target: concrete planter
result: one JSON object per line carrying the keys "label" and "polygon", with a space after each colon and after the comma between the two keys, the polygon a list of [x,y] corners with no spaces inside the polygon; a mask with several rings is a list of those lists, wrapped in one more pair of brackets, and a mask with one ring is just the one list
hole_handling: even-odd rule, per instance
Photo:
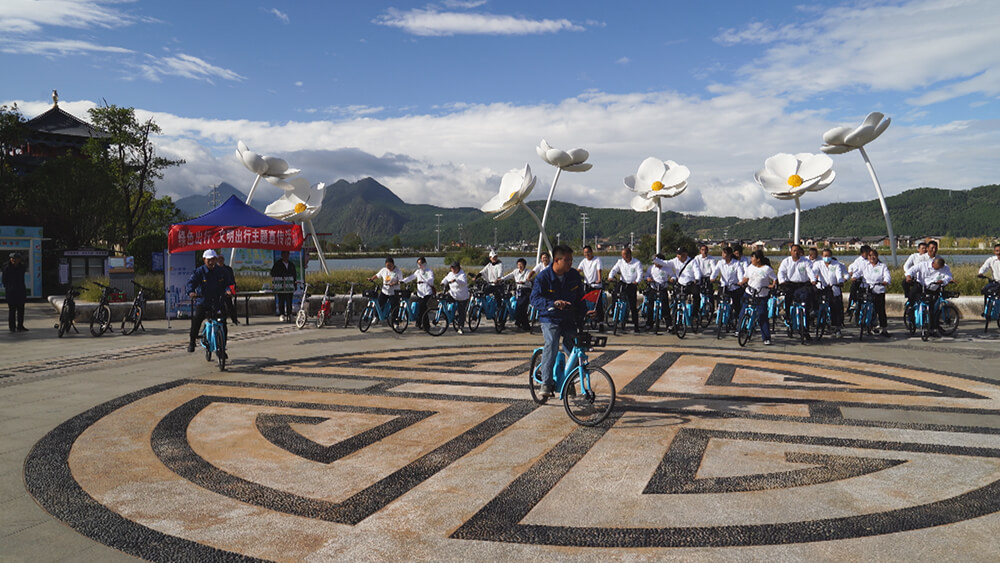
{"label": "concrete planter", "polygon": [[[249,300],[250,317],[275,315],[275,301],[273,296],[251,296]],[[143,319],[158,320],[165,320],[164,300],[151,300],[146,302],[146,308],[143,314]],[[75,322],[88,322],[97,304],[93,302],[84,302],[76,301]],[[110,303],[112,322],[120,322],[131,308],[132,302]],[[346,306],[347,296],[342,296],[331,297],[331,306],[335,312],[342,313]],[[61,310],[65,295],[49,296],[48,301],[54,309],[57,317]],[[246,315],[246,304],[245,297],[237,297],[237,311],[241,319]],[[322,296],[314,296],[309,298],[310,312],[314,314],[322,302]],[[355,310],[360,312],[360,308],[367,304],[367,298],[360,296],[354,296]]]}

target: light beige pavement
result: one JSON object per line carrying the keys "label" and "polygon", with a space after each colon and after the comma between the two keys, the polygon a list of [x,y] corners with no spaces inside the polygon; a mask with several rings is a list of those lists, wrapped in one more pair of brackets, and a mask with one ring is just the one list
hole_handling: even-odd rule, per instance
{"label": "light beige pavement", "polygon": [[256,558],[268,560],[397,559],[469,560],[566,559],[991,560],[1000,547],[1000,375],[1000,336],[969,320],[955,337],[923,343],[896,327],[893,339],[829,341],[804,346],[777,335],[774,346],[739,348],[734,337],[653,335],[611,336],[608,346],[589,355],[615,379],[619,397],[612,417],[596,429],[577,427],[555,401],[540,407],[529,401],[526,364],[541,336],[495,332],[487,322],[473,335],[395,334],[385,327],[303,329],[259,317],[232,329],[228,371],[185,351],[187,321],[147,321],[145,334],[92,337],[86,329],[58,340],[51,306],[30,304],[26,334],[0,333],[0,561],[88,561]]}

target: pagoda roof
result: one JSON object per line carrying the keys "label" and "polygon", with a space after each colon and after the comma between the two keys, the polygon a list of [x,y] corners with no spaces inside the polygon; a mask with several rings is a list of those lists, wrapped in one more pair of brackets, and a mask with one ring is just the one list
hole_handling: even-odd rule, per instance
{"label": "pagoda roof", "polygon": [[110,134],[95,128],[89,124],[62,110],[55,104],[51,109],[27,121],[24,125],[30,130],[55,135],[85,138],[108,138]]}

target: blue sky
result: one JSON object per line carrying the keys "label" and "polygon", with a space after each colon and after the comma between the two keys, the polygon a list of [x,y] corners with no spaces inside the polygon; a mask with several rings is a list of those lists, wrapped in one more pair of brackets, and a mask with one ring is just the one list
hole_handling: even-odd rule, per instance
{"label": "blue sky", "polygon": [[[836,125],[858,125],[869,111],[885,112],[894,122],[868,149],[888,194],[919,186],[965,189],[999,180],[1000,14],[993,0],[925,0],[870,2],[499,2],[165,2],[78,0],[0,0],[0,63],[9,79],[0,82],[0,103],[16,103],[29,118],[50,106],[49,91],[59,89],[61,107],[80,116],[103,100],[153,116],[165,131],[157,142],[163,154],[188,161],[160,181],[159,192],[176,196],[203,193],[222,180],[246,189],[254,177],[231,156],[239,139],[259,153],[282,156],[313,182],[373,176],[410,202],[478,206],[496,192],[501,174],[527,162],[546,187],[554,172],[533,151],[541,138],[558,148],[584,147],[591,152],[592,171],[563,175],[555,198],[598,206],[627,207],[631,196],[621,183],[648,156],[674,160],[691,168],[690,188],[665,206],[685,212],[757,216],[788,212],[792,204],[772,199],[753,182],[752,175],[775,152],[818,152],[823,132]],[[833,157],[838,179],[829,189],[803,197],[803,207],[875,197],[863,163],[856,152]],[[260,197],[278,196],[270,186]]]}

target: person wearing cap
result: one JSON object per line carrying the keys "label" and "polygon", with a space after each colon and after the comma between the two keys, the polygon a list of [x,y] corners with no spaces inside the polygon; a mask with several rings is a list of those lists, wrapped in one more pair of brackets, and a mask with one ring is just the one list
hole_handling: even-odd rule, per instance
{"label": "person wearing cap", "polygon": [[427,321],[424,317],[426,311],[430,300],[434,294],[434,271],[427,267],[426,257],[419,257],[416,262],[417,268],[413,273],[401,280],[402,285],[408,283],[415,281],[417,282],[416,295],[419,301],[417,316],[417,320],[418,328],[425,330],[427,329]]}
{"label": "person wearing cap", "polygon": [[456,316],[456,320],[458,328],[458,334],[463,334],[463,328],[465,321],[470,295],[467,275],[462,269],[459,261],[454,261],[450,267],[451,271],[446,275],[442,281],[443,290],[448,292],[451,298],[457,303]]}
{"label": "person wearing cap", "polygon": [[[226,311],[224,299],[224,295],[230,291],[230,286],[234,285],[235,281],[226,269],[215,266],[217,255],[214,250],[206,250],[203,254],[204,264],[194,270],[186,285],[186,291],[193,301],[194,305],[189,336],[188,352],[193,352],[202,323],[208,314],[214,314],[218,310]],[[227,325],[223,314],[223,332],[227,337]]]}
{"label": "person wearing cap", "polygon": [[485,295],[496,295],[498,300],[501,292],[499,283],[503,278],[503,266],[496,251],[491,249],[489,253],[489,261],[475,277],[476,280],[483,279],[489,284],[485,291]]}
{"label": "person wearing cap", "polygon": [[[271,277],[289,280],[288,286],[294,287],[294,283],[297,279],[295,265],[290,262],[290,255],[289,251],[281,251],[280,260],[276,261],[271,270]],[[281,322],[290,322],[292,319],[292,291],[286,287],[286,291],[278,292],[276,294],[278,312]]]}
{"label": "person wearing cap", "polygon": [[5,294],[9,312],[8,319],[10,332],[25,332],[29,331],[24,325],[24,313],[27,294],[25,278],[27,271],[20,253],[14,252],[9,255],[9,260],[2,274],[2,284],[5,290]]}

